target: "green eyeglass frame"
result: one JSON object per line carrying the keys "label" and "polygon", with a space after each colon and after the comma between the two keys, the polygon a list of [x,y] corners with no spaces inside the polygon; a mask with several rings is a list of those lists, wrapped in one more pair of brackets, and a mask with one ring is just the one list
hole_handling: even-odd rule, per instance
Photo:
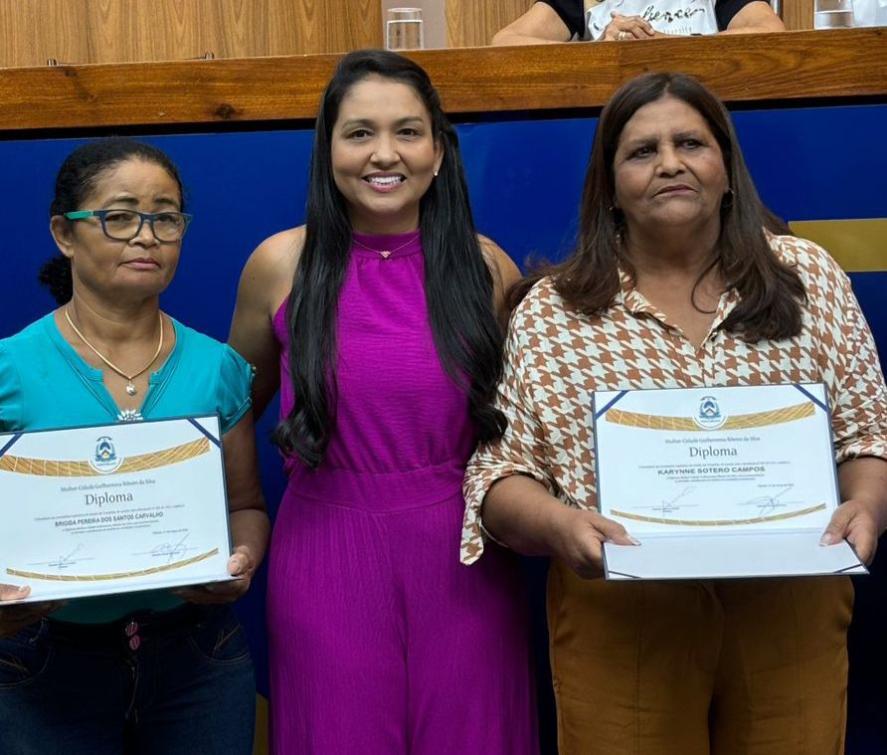
{"label": "green eyeglass frame", "polygon": [[[163,242],[174,242],[182,239],[193,216],[189,214],[176,211],[165,211],[153,213],[144,213],[136,210],[124,209],[108,209],[106,210],[82,210],[63,213],[64,218],[76,221],[95,217],[99,219],[103,233],[112,240],[129,241],[139,235],[146,221],[157,240]],[[114,216],[118,216],[127,229],[120,229],[114,226]],[[110,231],[108,216],[112,218]],[[138,216],[138,225],[134,224]]]}

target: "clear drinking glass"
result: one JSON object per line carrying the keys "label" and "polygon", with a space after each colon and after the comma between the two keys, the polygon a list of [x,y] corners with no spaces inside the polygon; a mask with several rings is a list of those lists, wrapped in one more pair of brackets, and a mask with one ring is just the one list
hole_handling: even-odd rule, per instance
{"label": "clear drinking glass", "polygon": [[386,50],[412,50],[424,48],[424,42],[422,12],[420,8],[391,8],[387,10],[386,27]]}
{"label": "clear drinking glass", "polygon": [[815,0],[814,9],[814,29],[848,28],[853,26],[854,21],[852,0]]}

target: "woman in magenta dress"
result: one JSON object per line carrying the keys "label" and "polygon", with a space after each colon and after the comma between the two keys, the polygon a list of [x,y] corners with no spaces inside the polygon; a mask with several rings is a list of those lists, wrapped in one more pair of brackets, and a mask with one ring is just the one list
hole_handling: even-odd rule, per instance
{"label": "woman in magenta dress", "polygon": [[458,564],[463,473],[476,442],[501,436],[505,418],[490,406],[500,369],[501,332],[497,312],[518,271],[505,253],[474,231],[456,136],[423,69],[392,52],[352,52],[342,60],[325,93],[316,127],[306,226],[281,232],[259,245],[244,269],[231,335],[232,344],[257,367],[255,404],[260,412],[280,386],[282,419],[274,438],[285,454],[289,483],[273,530],[268,600],[273,751],[279,755],[373,753],[521,755],[537,751],[525,604],[516,563],[506,551],[470,570]]}

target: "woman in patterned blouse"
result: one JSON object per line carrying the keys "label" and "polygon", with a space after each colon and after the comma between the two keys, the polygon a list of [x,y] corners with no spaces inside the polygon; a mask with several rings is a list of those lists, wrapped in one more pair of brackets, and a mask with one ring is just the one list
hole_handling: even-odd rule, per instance
{"label": "woman in patterned blouse", "polygon": [[505,437],[478,449],[467,472],[462,561],[475,562],[489,536],[523,553],[551,555],[548,613],[561,754],[824,755],[843,752],[847,671],[846,632],[852,609],[852,585],[847,577],[609,583],[600,579],[602,542],[633,543],[622,526],[597,514],[590,395],[594,390],[824,382],[829,395],[842,503],[823,537],[824,544],[847,538],[864,561],[870,561],[887,522],[887,414],[884,381],[871,335],[845,275],[823,249],[788,233],[758,199],[724,106],[695,80],[676,74],[650,74],[625,84],[601,114],[585,185],[577,250],[569,260],[527,279],[517,292],[498,403],[510,421]]}

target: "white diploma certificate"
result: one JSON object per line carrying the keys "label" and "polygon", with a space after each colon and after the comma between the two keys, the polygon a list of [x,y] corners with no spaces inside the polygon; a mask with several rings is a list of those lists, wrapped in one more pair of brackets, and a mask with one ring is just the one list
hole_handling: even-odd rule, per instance
{"label": "white diploma certificate", "polygon": [[608,543],[604,546],[605,575],[609,579],[668,579],[814,575],[868,573],[848,542],[824,547],[818,543],[839,501],[829,409],[823,384],[786,385],[605,391],[594,393],[594,424],[599,506],[602,514],[621,523],[641,546],[621,546]]}
{"label": "white diploma certificate", "polygon": [[0,582],[33,588],[27,602],[112,594],[228,580],[227,563],[230,553],[228,511],[218,419],[216,415],[0,435]]}

